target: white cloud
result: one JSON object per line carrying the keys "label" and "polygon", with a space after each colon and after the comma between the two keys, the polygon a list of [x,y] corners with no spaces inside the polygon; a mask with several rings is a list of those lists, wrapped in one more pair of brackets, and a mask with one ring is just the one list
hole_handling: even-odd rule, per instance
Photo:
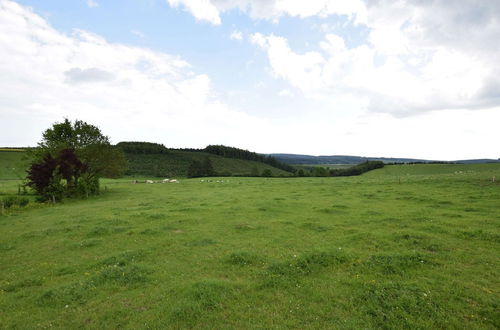
{"label": "white cloud", "polygon": [[177,7],[181,5],[197,19],[207,21],[213,24],[221,24],[220,15],[225,12],[236,10],[247,13],[254,19],[266,19],[275,21],[284,15],[303,18],[313,16],[320,16],[325,17],[332,14],[345,15],[355,18],[358,22],[362,22],[365,16],[365,7],[361,0],[336,0],[338,1],[324,0],[301,1],[293,0],[167,0],[172,7]]}
{"label": "white cloud", "polygon": [[478,7],[472,0],[454,4],[441,0],[430,3],[418,1],[378,1],[367,6],[363,22],[370,30],[367,43],[351,48],[347,47],[342,37],[328,32],[314,51],[299,53],[291,49],[287,39],[273,35],[254,34],[249,41],[266,50],[272,73],[300,89],[309,97],[326,99],[346,95],[356,95],[365,102],[369,110],[380,112],[388,112],[399,116],[417,114],[424,111],[458,109],[484,109],[500,106],[500,89],[496,85],[500,71],[500,44],[495,40],[500,40],[500,14],[500,4],[487,0]]}
{"label": "white cloud", "polygon": [[114,74],[97,68],[89,68],[85,69],[77,68],[72,68],[64,72],[64,74],[68,83],[74,83],[99,82],[99,81],[103,82],[110,81],[114,79]]}
{"label": "white cloud", "polygon": [[145,34],[140,31],[136,30],[131,30],[130,32],[134,35],[139,38],[144,38],[146,37]]}
{"label": "white cloud", "polygon": [[251,35],[251,41],[261,47],[267,50],[269,61],[272,69],[275,76],[285,79],[293,86],[301,89],[306,92],[310,92],[320,89],[322,84],[321,79],[321,71],[324,64],[324,59],[318,52],[310,52],[303,54],[296,54],[290,48],[286,39],[272,35],[266,37],[259,33]]}
{"label": "white cloud", "polygon": [[[354,1],[355,7],[340,7],[349,3],[328,1],[295,2],[280,0],[225,0],[199,1],[169,0],[170,5],[185,8],[200,20],[221,24],[221,13],[236,9],[260,19],[277,19],[285,15],[300,17],[344,14],[352,18],[347,25],[362,24],[369,30],[367,42],[355,47],[333,31],[339,31],[340,27],[326,28],[324,38],[306,51],[298,51],[284,36],[256,33],[243,36],[266,53],[271,75],[290,84],[277,87],[266,77],[255,77],[260,82],[254,86],[263,101],[256,106],[265,118],[261,119],[230,107],[217,98],[208,75],[196,72],[180,57],[137,47],[108,42],[100,36],[87,31],[75,30],[71,36],[58,32],[44,19],[27,8],[7,0],[0,0],[0,145],[12,146],[35,145],[43,130],[65,117],[82,119],[97,125],[116,142],[123,140],[139,140],[163,143],[173,147],[201,147],[210,143],[225,144],[263,152],[286,152],[316,154],[352,154],[443,159],[499,157],[491,141],[499,139],[497,126],[500,121],[500,79],[498,17],[498,2],[485,1],[473,7],[474,1],[449,2],[436,0],[432,2],[420,1],[377,1],[368,6]],[[265,99],[266,94],[273,94],[277,99]],[[402,11],[399,3],[410,8]]]}
{"label": "white cloud", "polygon": [[92,0],[87,0],[87,6],[91,8],[94,8],[99,6],[99,5],[96,1]]}
{"label": "white cloud", "polygon": [[276,20],[283,16],[300,17],[326,17],[332,15],[344,15],[350,17],[350,24],[364,25],[369,30],[367,42],[359,47],[347,49],[342,38],[330,32],[325,34],[325,40],[319,45],[323,52],[317,50],[301,53],[293,51],[284,37],[256,33],[250,36],[250,41],[267,51],[271,68],[274,75],[287,81],[293,86],[303,90],[307,95],[317,97],[335,94],[354,93],[367,100],[369,109],[403,115],[433,110],[462,108],[471,109],[492,107],[500,104],[500,99],[494,78],[500,71],[500,42],[500,2],[492,0],[451,2],[446,0],[424,1],[415,0],[343,1],[317,0],[308,1],[284,0],[207,0],[203,1],[185,0],[168,0],[172,6],[183,6],[198,19],[221,24],[221,14],[236,9],[255,19]]}
{"label": "white cloud", "polygon": [[221,24],[221,20],[219,15],[219,11],[216,6],[212,4],[210,0],[167,0],[171,7],[178,7],[182,5],[188,11],[198,20],[203,21],[207,21],[215,25]]}
{"label": "white cloud", "polygon": [[280,91],[279,91],[278,95],[284,97],[289,97],[293,96],[293,93],[288,89],[284,89]]}
{"label": "white cloud", "polygon": [[188,63],[178,57],[142,48],[108,42],[100,36],[85,31],[77,30],[71,35],[62,34],[53,28],[42,18],[30,9],[10,1],[2,0],[0,6],[0,98],[0,145],[33,145],[41,138],[41,132],[55,122],[67,117],[71,119],[81,119],[97,125],[116,142],[123,140],[135,140],[159,142],[174,147],[202,147],[210,143],[223,143],[251,147],[253,127],[259,126],[266,130],[267,125],[265,121],[232,109],[216,99],[208,75],[192,73]]}
{"label": "white cloud", "polygon": [[241,41],[243,39],[243,35],[242,32],[238,31],[233,31],[230,35],[230,39],[235,40]]}

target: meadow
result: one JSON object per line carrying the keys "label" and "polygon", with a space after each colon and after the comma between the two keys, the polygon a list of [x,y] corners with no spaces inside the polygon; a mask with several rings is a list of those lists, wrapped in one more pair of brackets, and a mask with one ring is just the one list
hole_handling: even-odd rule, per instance
{"label": "meadow", "polygon": [[[83,200],[67,200],[59,204],[13,209],[0,218],[0,328],[137,328],[256,329],[381,329],[407,328],[416,329],[499,329],[500,269],[500,184],[491,177],[500,178],[500,164],[458,165],[436,165],[388,165],[358,177],[314,178],[243,178],[181,179],[179,184],[132,184],[130,179],[102,180],[102,195]],[[17,181],[1,181],[4,193],[16,193]]]}
{"label": "meadow", "polygon": [[0,180],[9,180],[7,179],[19,180],[25,177],[26,173],[25,171],[27,167],[26,153],[21,149],[8,149],[8,150],[0,148]]}

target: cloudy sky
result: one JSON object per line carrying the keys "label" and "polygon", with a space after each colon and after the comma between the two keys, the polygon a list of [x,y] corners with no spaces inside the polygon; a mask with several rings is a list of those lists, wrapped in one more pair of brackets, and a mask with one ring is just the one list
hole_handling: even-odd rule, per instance
{"label": "cloudy sky", "polygon": [[222,144],[264,153],[276,152],[327,155],[334,154],[439,159],[500,158],[500,1],[496,0],[390,0],[43,0],[0,0],[0,146],[35,146],[42,131],[64,118],[80,119],[96,125],[115,143],[122,141],[146,141],[162,143],[169,147],[204,147],[209,144]]}

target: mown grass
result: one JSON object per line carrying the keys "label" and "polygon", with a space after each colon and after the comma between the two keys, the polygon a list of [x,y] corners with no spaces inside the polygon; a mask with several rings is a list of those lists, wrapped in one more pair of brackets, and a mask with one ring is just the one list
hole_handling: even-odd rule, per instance
{"label": "mown grass", "polygon": [[390,166],[358,177],[340,178],[225,178],[223,183],[184,179],[178,184],[133,184],[128,180],[104,180],[102,186],[108,188],[101,196],[25,210],[14,209],[0,220],[0,328],[200,328],[204,329],[305,328],[373,329],[386,328],[454,328],[495,329],[500,327],[499,303],[500,185],[490,179],[500,174],[500,165],[440,165]]}

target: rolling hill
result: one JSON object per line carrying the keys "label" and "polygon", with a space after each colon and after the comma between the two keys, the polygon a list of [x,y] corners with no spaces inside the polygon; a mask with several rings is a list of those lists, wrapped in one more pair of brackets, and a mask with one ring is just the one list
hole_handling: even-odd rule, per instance
{"label": "rolling hill", "polygon": [[[342,165],[357,164],[368,161],[381,161],[385,163],[413,163],[443,162],[438,160],[431,160],[407,158],[368,157],[340,155],[322,156],[317,156],[294,154],[273,153],[269,155],[284,163],[295,165],[308,165],[331,164]],[[500,159],[470,159],[468,160],[463,160],[451,161],[450,163],[476,164],[481,163],[496,163],[500,162]]]}
{"label": "rolling hill", "polygon": [[[136,153],[124,152],[128,163],[128,169],[124,174],[131,176],[177,177],[185,177],[187,173],[188,168],[193,161],[203,161],[207,156],[211,161],[214,169],[217,175],[224,176],[261,176],[264,170],[270,170],[273,176],[289,176],[291,173],[260,162],[238,159],[228,158],[203,152],[167,149],[165,153]],[[24,158],[25,152],[21,150],[12,151],[3,149],[5,150],[0,150],[0,179],[6,180],[23,179],[26,175],[26,170],[28,166]]]}
{"label": "rolling hill", "polygon": [[168,149],[168,153],[142,154],[125,152],[128,163],[128,169],[125,175],[165,177],[185,177],[188,169],[192,161],[203,161],[207,156],[211,161],[215,172],[220,176],[256,176],[261,175],[263,171],[267,169],[271,171],[273,176],[288,176],[292,174],[285,171],[260,162],[223,157],[203,152],[185,151]]}

